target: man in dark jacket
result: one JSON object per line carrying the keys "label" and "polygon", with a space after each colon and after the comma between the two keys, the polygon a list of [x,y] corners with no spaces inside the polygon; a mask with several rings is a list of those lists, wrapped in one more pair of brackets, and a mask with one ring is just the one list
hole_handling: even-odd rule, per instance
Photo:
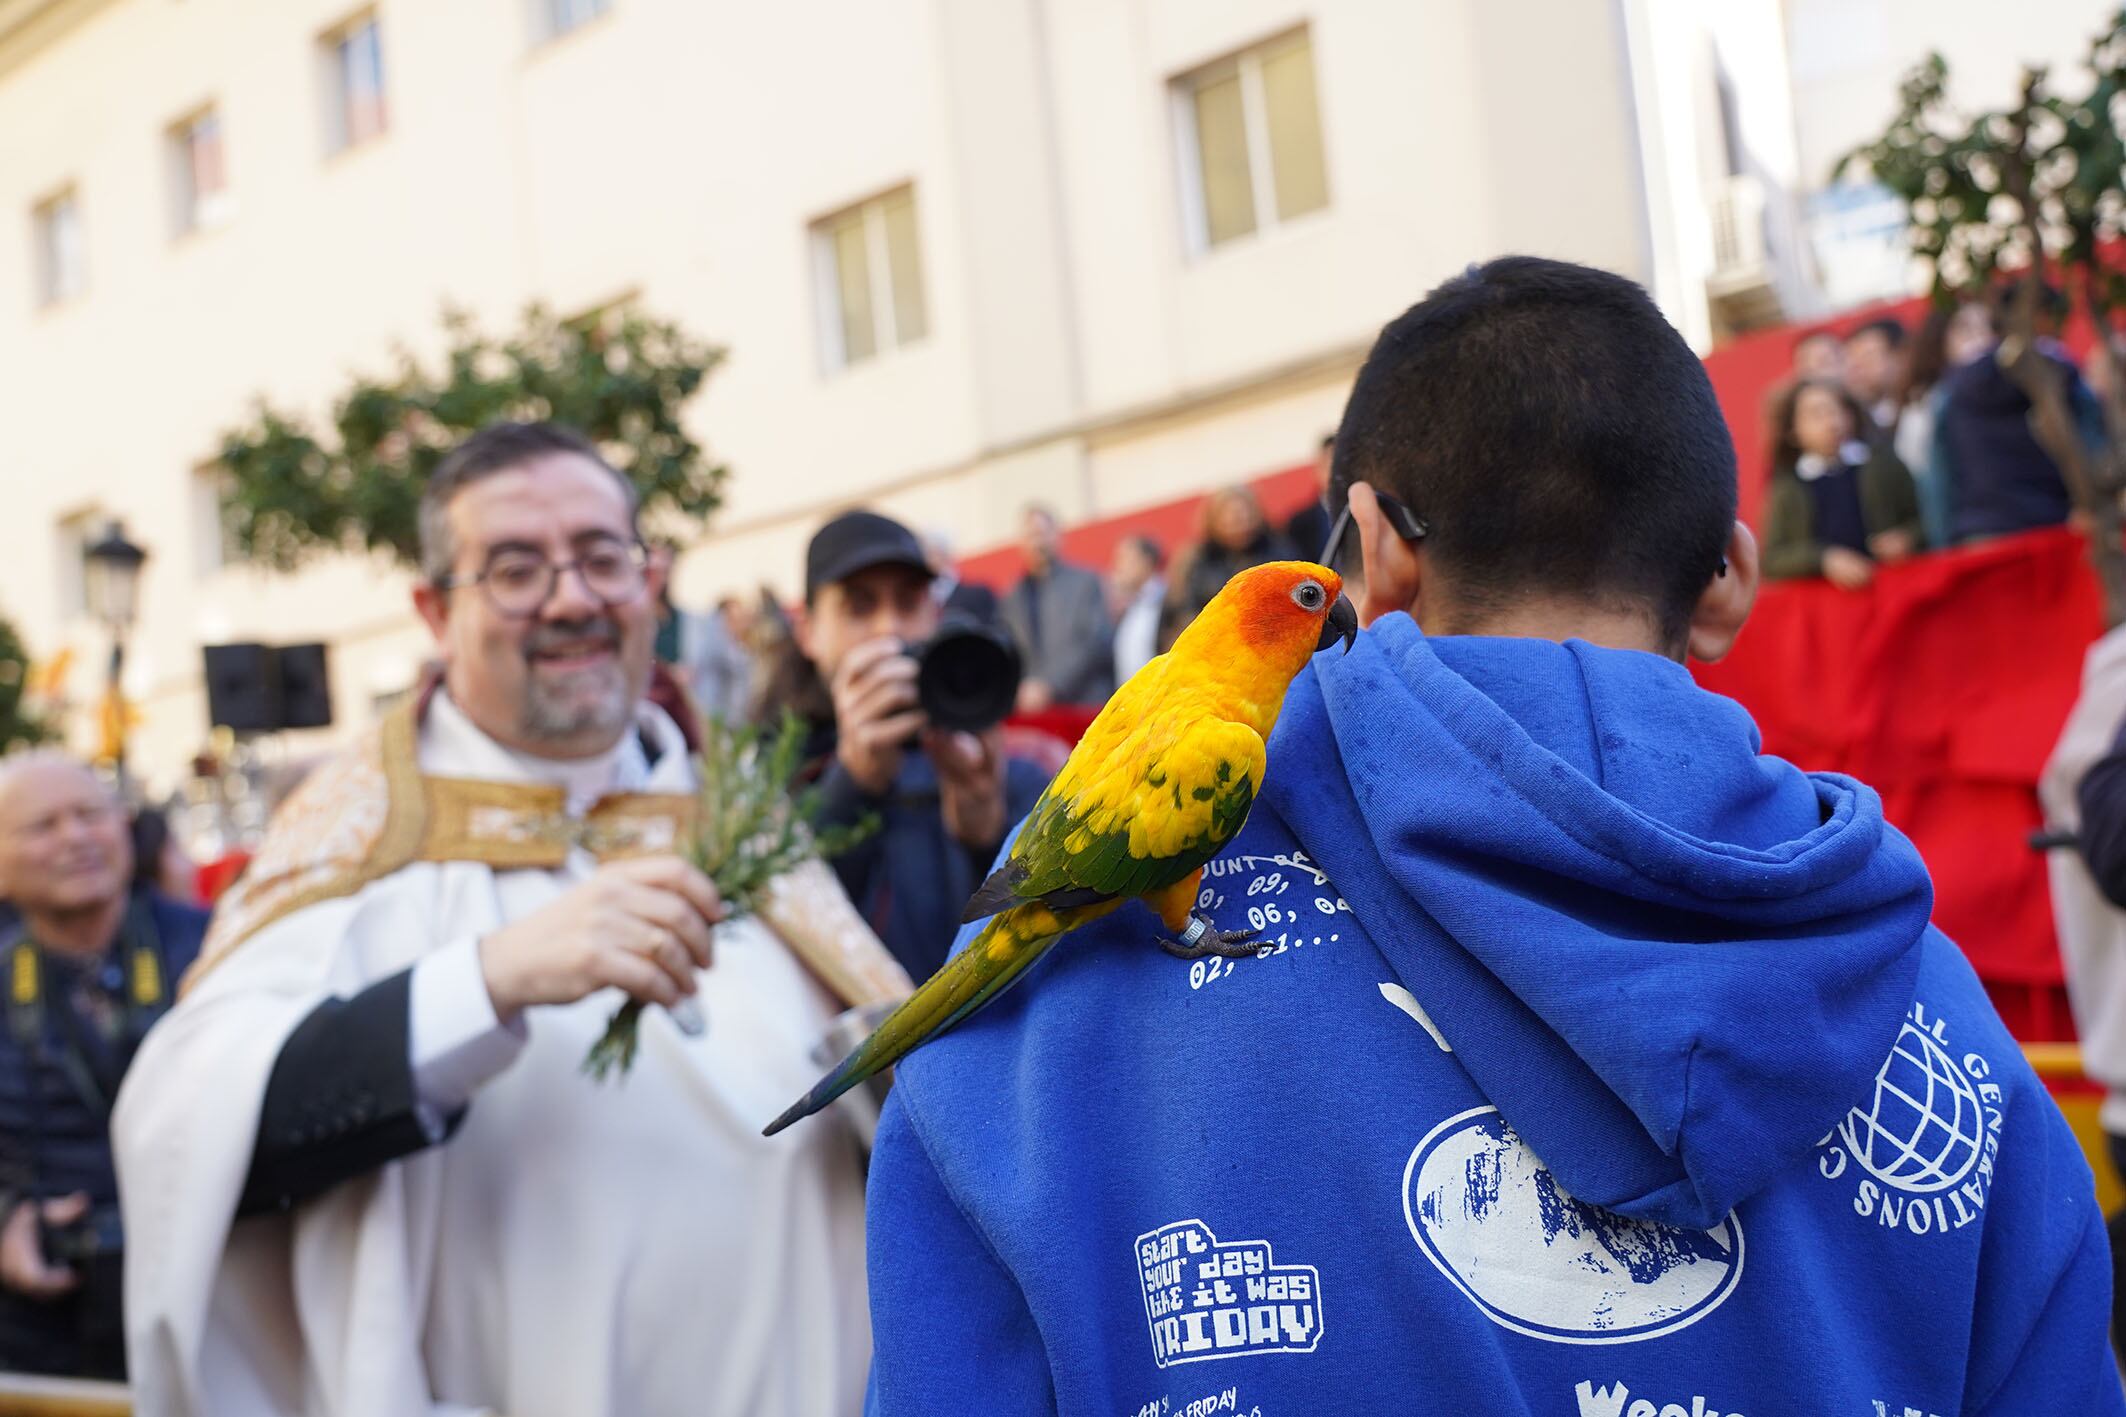
{"label": "man in dark jacket", "polygon": [[[2062,524],[2073,506],[2059,466],[2030,431],[2031,400],[2001,366],[1996,351],[1954,370],[1943,382],[1943,401],[1937,426],[1932,476],[1939,480],[1950,509],[1952,541],[1958,543]],[[2101,439],[2102,418],[2094,397],[2069,361],[2042,345],[2038,357],[2050,361],[2065,384],[2070,410],[2085,445]]]}
{"label": "man in dark jacket", "polygon": [[1061,559],[1059,522],[1051,510],[1038,504],[1025,510],[1022,543],[1028,573],[1003,601],[1002,614],[1026,661],[1018,706],[1022,712],[1038,712],[1057,704],[1100,706],[1113,691],[1112,625],[1099,575]]}
{"label": "man in dark jacket", "polygon": [[112,1099],[144,1033],[166,1008],[178,977],[198,953],[207,914],[133,885],[133,855],[126,816],[110,789],[81,765],[56,754],[34,752],[0,764],[0,890],[19,914],[0,929],[9,985],[7,1026],[0,1040],[0,1326],[0,1369],[115,1378],[124,1376],[121,1282],[122,1238],[108,1124]]}
{"label": "man in dark jacket", "polygon": [[907,652],[937,632],[942,611],[931,591],[932,571],[919,540],[901,524],[869,511],[851,511],[822,526],[807,549],[806,612],[797,628],[799,647],[829,687],[834,719],[817,726],[812,747],[824,762],[817,779],[826,822],[844,825],[875,814],[883,829],[832,862],[847,893],[914,980],[923,980],[944,961],[966,900],[979,885],[1009,826],[1030,810],[1047,781],[1041,768],[1006,755],[998,728],[974,735],[930,726],[916,699],[917,661]]}

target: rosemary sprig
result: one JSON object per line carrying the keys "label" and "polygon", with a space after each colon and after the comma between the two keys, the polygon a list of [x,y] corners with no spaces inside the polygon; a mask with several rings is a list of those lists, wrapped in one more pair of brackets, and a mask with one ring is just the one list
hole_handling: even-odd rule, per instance
{"label": "rosemary sprig", "polygon": [[[829,859],[857,845],[879,827],[875,816],[850,826],[819,827],[820,795],[817,787],[791,791],[801,760],[806,727],[796,715],[786,713],[774,731],[706,719],[697,766],[699,783],[695,829],[685,853],[709,878],[734,917],[755,910],[771,882],[813,857]],[[597,1080],[628,1072],[637,1056],[643,1003],[632,999],[615,1012],[605,1031],[584,1058],[583,1070]]]}

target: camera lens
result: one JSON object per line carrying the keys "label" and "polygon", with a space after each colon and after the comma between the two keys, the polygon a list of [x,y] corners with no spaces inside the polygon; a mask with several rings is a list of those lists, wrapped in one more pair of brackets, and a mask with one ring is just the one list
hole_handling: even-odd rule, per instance
{"label": "camera lens", "polygon": [[919,702],[932,726],[968,732],[982,732],[1007,718],[1014,705],[1021,676],[1018,652],[1008,637],[981,624],[949,624],[914,653],[918,661],[917,689]]}

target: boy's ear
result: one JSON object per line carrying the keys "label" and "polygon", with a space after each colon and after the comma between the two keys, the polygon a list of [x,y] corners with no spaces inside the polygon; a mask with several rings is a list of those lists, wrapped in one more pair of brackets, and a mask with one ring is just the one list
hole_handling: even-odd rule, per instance
{"label": "boy's ear", "polygon": [[1686,651],[1690,657],[1710,664],[1727,655],[1754,605],[1760,581],[1760,564],[1756,539],[1747,525],[1738,519],[1732,526],[1726,546],[1726,573],[1710,579],[1695,605],[1689,625]]}
{"label": "boy's ear", "polygon": [[1348,494],[1351,514],[1358,533],[1361,556],[1363,585],[1353,597],[1361,627],[1368,627],[1386,614],[1406,610],[1417,617],[1423,576],[1415,546],[1401,539],[1382,512],[1370,486],[1361,481],[1352,483]]}

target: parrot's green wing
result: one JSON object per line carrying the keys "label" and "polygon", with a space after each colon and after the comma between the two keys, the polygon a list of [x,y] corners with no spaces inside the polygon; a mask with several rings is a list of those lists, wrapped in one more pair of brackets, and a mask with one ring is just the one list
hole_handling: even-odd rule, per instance
{"label": "parrot's green wing", "polygon": [[1263,775],[1266,754],[1261,736],[1248,726],[1221,718],[1167,716],[1132,729],[1120,742],[1082,767],[1076,753],[1034,808],[1008,859],[970,899],[963,920],[971,921],[1035,899],[1056,909],[1148,894],[1179,881],[1214,856],[1243,825]]}

